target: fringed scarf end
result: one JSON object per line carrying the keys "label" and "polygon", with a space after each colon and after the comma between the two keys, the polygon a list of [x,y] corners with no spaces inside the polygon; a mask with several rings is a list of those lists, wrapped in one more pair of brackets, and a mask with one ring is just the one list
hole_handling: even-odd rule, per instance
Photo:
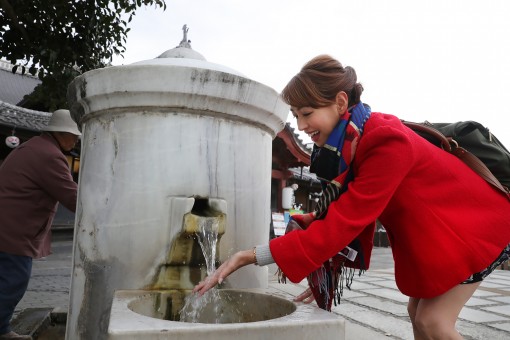
{"label": "fringed scarf end", "polygon": [[282,270],[279,268],[278,268],[276,273],[275,274],[278,278],[278,283],[282,284],[286,284],[287,282],[286,277]]}

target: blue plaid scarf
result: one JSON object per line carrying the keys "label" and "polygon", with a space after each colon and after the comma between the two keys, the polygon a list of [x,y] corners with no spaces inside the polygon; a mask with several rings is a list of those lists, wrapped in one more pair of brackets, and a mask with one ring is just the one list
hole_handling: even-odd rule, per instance
{"label": "blue plaid scarf", "polygon": [[[353,176],[351,165],[355,155],[356,149],[363,132],[364,126],[371,113],[370,107],[360,102],[351,108],[341,119],[328,138],[325,145],[320,148],[315,145],[312,154],[310,171],[316,174],[320,180],[323,187],[323,193],[318,201],[314,215],[314,219],[323,219],[331,202],[337,200],[342,193],[346,191]],[[341,255],[337,255],[323,264],[320,268],[308,276],[308,282],[317,303],[320,308],[330,311],[332,302],[339,303],[343,290],[343,281],[349,289],[354,275],[354,269],[350,268],[349,273],[345,273],[345,265],[346,258]],[[348,246],[358,252],[357,258],[355,259],[356,267],[360,268],[360,273],[366,269],[359,240],[355,239]]]}

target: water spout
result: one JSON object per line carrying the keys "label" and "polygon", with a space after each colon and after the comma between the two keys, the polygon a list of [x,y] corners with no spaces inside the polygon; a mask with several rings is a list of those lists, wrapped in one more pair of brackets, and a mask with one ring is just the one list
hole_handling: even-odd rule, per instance
{"label": "water spout", "polygon": [[197,283],[214,270],[218,257],[218,249],[220,237],[225,233],[226,221],[226,202],[222,200],[196,197],[186,198],[171,198],[173,199],[193,202],[192,207],[179,216],[173,216],[173,220],[182,223],[181,230],[170,242],[169,250],[164,262],[160,264],[152,284],[146,289],[164,289],[191,290]]}

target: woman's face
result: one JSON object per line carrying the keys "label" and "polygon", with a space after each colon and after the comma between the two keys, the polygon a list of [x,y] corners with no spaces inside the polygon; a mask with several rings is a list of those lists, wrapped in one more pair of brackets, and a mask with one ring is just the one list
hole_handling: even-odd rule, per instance
{"label": "woman's face", "polygon": [[342,91],[337,94],[336,99],[336,103],[321,108],[303,107],[291,107],[291,112],[296,119],[298,129],[306,133],[318,147],[324,146],[329,136],[338,123],[341,117],[346,111],[348,103],[348,99],[346,93]]}
{"label": "woman's face", "polygon": [[301,108],[291,107],[291,111],[297,122],[297,126],[299,130],[305,132],[318,147],[324,146],[329,136],[340,120],[340,116],[337,104],[332,104],[332,105],[320,108],[304,107]]}

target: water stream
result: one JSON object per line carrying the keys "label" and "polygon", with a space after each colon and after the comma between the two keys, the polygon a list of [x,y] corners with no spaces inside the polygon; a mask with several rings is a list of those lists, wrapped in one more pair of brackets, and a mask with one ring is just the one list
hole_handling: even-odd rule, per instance
{"label": "water stream", "polygon": [[[209,319],[211,313],[216,316],[214,323],[221,323],[221,311],[217,309],[219,305],[220,295],[216,287],[206,292],[202,297],[195,294],[191,294],[186,297],[184,306],[180,312],[180,321],[189,322],[200,322],[202,315],[207,312]],[[200,217],[199,230],[196,235],[205,259],[207,276],[209,276],[215,271],[216,267],[215,263],[218,235],[218,218],[214,217]],[[211,312],[211,306],[213,309]]]}

